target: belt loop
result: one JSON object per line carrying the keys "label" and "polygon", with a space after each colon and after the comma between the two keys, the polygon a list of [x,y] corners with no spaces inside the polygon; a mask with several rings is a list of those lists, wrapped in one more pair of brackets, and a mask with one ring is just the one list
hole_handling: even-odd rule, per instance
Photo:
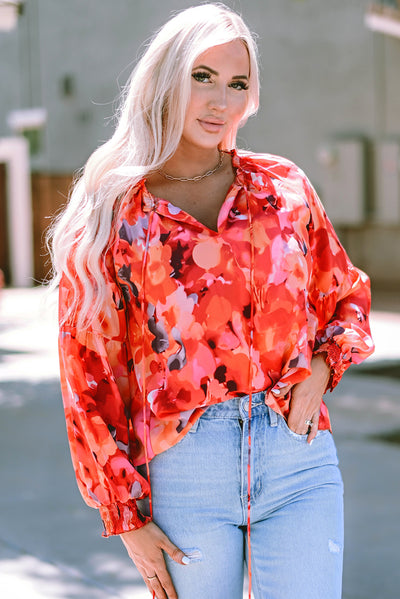
{"label": "belt loop", "polygon": [[276,427],[278,423],[278,415],[270,406],[266,406],[268,407],[269,418],[270,426],[272,427]]}

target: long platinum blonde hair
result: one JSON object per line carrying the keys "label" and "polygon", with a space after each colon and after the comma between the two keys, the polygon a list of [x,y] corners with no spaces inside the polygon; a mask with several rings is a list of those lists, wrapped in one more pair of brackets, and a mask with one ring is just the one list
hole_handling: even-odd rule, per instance
{"label": "long platinum blonde hair", "polygon": [[[49,234],[49,244],[53,265],[52,288],[57,285],[63,272],[74,288],[74,299],[65,312],[65,322],[74,316],[78,327],[85,328],[99,315],[106,295],[106,283],[103,272],[103,259],[110,240],[113,211],[116,199],[150,173],[158,170],[175,153],[181,137],[190,96],[192,68],[197,57],[211,47],[239,39],[247,46],[250,63],[248,102],[241,125],[257,111],[259,98],[259,82],[257,48],[252,35],[240,16],[220,3],[198,5],[179,12],[156,33],[131,75],[123,91],[117,117],[117,127],[112,137],[92,154],[87,162],[82,174],[73,187],[67,207],[55,221]],[[235,148],[237,131],[233,130],[223,142],[223,150]],[[70,268],[71,256],[74,273]]]}

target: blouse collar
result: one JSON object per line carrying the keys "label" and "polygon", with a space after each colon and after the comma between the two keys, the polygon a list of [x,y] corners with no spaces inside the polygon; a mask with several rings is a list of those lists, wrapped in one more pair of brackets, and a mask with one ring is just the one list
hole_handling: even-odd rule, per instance
{"label": "blouse collar", "polygon": [[[275,172],[278,162],[273,160],[268,163],[263,155],[263,161],[257,159],[257,155],[253,153],[235,149],[231,149],[230,153],[232,158],[232,165],[235,171],[235,178],[231,187],[242,188],[254,195],[259,199],[267,199],[270,204],[279,210],[280,206],[279,194],[273,181],[280,176]],[[150,212],[154,207],[158,200],[146,189],[146,179],[144,178],[138,183],[138,190],[142,198],[143,212]],[[163,201],[161,203],[169,204]]]}

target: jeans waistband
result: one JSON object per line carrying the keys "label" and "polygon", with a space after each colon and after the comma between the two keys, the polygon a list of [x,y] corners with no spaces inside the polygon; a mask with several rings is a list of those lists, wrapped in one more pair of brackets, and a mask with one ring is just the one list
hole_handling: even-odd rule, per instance
{"label": "jeans waistband", "polygon": [[[249,403],[250,399],[249,395],[246,395],[221,402],[207,407],[201,418],[206,419],[218,418],[223,419],[248,419],[249,415]],[[252,417],[261,415],[269,412],[270,423],[273,425],[277,422],[277,413],[275,412],[265,404],[265,391],[252,393],[251,413]]]}

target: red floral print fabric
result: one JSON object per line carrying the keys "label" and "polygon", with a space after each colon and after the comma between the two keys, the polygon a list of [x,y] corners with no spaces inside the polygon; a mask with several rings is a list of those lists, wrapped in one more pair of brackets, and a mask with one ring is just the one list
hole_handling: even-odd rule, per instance
{"label": "red floral print fabric", "polygon": [[[281,157],[232,152],[232,159],[237,174],[218,215],[218,231],[210,230],[180,208],[147,192],[144,180],[125,194],[116,210],[112,234],[103,267],[108,286],[107,308],[87,331],[78,330],[72,321],[61,326],[59,341],[62,389],[72,458],[80,490],[88,505],[99,508],[107,535],[120,533],[143,525],[149,520],[138,511],[136,501],[149,495],[149,484],[138,468],[146,462],[145,441],[148,459],[174,445],[183,437],[208,405],[266,389],[266,403],[286,418],[289,410],[289,397],[277,398],[271,390],[308,377],[313,354],[324,352],[332,373],[329,388],[333,388],[351,363],[359,363],[374,351],[368,323],[370,300],[368,277],[350,263],[310,182],[296,165]],[[71,300],[72,288],[65,275],[60,284],[60,316]],[[330,428],[328,410],[322,402],[319,428]],[[253,309],[253,340],[250,324]]]}

